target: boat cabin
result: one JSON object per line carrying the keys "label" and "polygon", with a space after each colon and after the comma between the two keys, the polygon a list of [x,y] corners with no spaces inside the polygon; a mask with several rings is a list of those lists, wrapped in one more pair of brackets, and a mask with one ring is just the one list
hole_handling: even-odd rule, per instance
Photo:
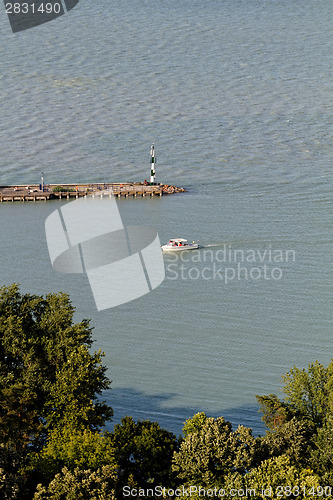
{"label": "boat cabin", "polygon": [[184,246],[188,244],[186,239],[178,238],[174,238],[176,239],[170,239],[168,245],[173,246],[180,246],[178,247]]}

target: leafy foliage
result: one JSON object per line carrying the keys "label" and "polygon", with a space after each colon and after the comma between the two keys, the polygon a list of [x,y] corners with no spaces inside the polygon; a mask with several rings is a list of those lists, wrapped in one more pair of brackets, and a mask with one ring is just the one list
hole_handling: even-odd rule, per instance
{"label": "leafy foliage", "polygon": [[100,433],[87,428],[77,429],[71,426],[67,426],[62,428],[57,428],[52,431],[49,437],[47,444],[40,453],[36,454],[31,460],[33,468],[37,469],[44,478],[49,481],[65,467],[72,472],[77,468],[81,470],[85,470],[89,469],[93,471],[105,465],[116,467],[114,456],[114,450],[111,439],[111,434],[106,432]]}
{"label": "leafy foliage", "polygon": [[27,491],[26,486],[26,482],[24,478],[20,475],[7,472],[4,469],[0,468],[0,498],[3,500],[22,500],[22,498],[26,498]]}
{"label": "leafy foliage", "polygon": [[[235,497],[229,492],[234,488],[256,491],[254,499],[277,498],[290,498],[289,486],[299,487],[294,496],[301,498],[313,498],[323,485],[333,485],[333,359],[327,368],[317,362],[310,364],[307,370],[294,367],[284,376],[284,399],[280,400],[276,395],[257,396],[268,431],[264,437],[255,438],[249,428],[240,426],[235,431],[223,417],[209,418],[202,411],[184,423],[184,438],[178,441],[174,434],[147,420],[135,422],[127,416],[114,429],[113,433],[101,432],[101,428],[113,415],[112,409],[97,397],[110,385],[101,362],[102,352],[92,353],[92,329],[88,320],[73,324],[74,309],[66,293],[50,294],[45,297],[20,293],[18,285],[0,288],[0,495],[2,499],[32,500],[72,500],[77,499],[102,500],[120,498],[122,487],[149,488],[159,485],[174,489],[180,484],[224,488],[226,500]],[[288,488],[277,497],[277,486]]]}
{"label": "leafy foliage", "polygon": [[268,497],[273,500],[293,498],[292,490],[298,499],[312,498],[316,495],[311,493],[311,487],[315,489],[320,486],[320,478],[310,469],[299,468],[291,464],[290,459],[285,456],[279,456],[263,461],[260,466],[252,470],[249,474],[245,476],[245,488],[255,490],[256,494],[255,498],[260,499],[264,499]]}
{"label": "leafy foliage", "polygon": [[331,416],[322,428],[319,429],[314,439],[314,445],[311,451],[310,463],[312,467],[322,477],[325,484],[333,485],[333,420]]}
{"label": "leafy foliage", "polygon": [[284,392],[287,396],[287,401],[294,411],[299,414],[302,418],[320,426],[323,424],[329,407],[328,388],[330,382],[330,371],[317,361],[310,364],[307,371],[304,369],[301,370],[296,367],[292,368],[286,375],[282,377],[284,382]]}
{"label": "leafy foliage", "polygon": [[231,424],[222,417],[216,419],[207,417],[202,413],[193,416],[193,422],[187,421],[185,425],[186,435],[180,446],[180,450],[174,454],[173,469],[177,474],[178,478],[189,484],[201,484],[208,486],[215,484],[223,484],[224,478],[231,472],[244,473],[254,465],[259,455],[260,444],[252,435],[252,430],[241,426],[233,433]]}
{"label": "leafy foliage", "polygon": [[333,418],[333,359],[326,369],[320,362],[310,363],[307,370],[294,367],[283,377],[284,385],[283,391],[286,396],[284,401],[280,401],[275,395],[263,396],[257,396],[263,412],[263,419],[271,430],[262,441],[268,448],[269,456],[274,457],[283,456],[289,458],[293,464],[300,467],[309,466],[326,481],[326,484],[333,484],[333,456],[332,452]]}
{"label": "leafy foliage", "polygon": [[273,430],[277,428],[282,425],[293,417],[293,413],[291,409],[288,404],[284,402],[279,400],[275,394],[270,394],[267,396],[261,396],[257,395],[256,397],[260,405],[260,410],[263,414],[262,419],[266,425],[269,429]]}
{"label": "leafy foliage", "polygon": [[110,385],[105,373],[106,368],[101,365],[102,352],[92,354],[88,351],[92,344],[91,334],[92,330],[87,319],[73,325],[74,309],[67,294],[62,293],[50,294],[45,297],[20,293],[18,285],[0,288],[0,441],[9,454],[15,451],[22,459],[29,453],[40,450],[45,445],[48,434],[74,418],[77,428],[85,427],[93,431],[99,429],[112,415],[112,409],[104,403],[98,400],[98,395]]}
{"label": "leafy foliage", "polygon": [[64,467],[61,473],[57,474],[47,487],[43,487],[42,485],[38,485],[37,490],[32,500],[115,500],[115,489],[116,475],[112,466],[104,466],[96,471],[75,469],[73,472]]}
{"label": "leafy foliage", "polygon": [[173,433],[161,428],[157,422],[153,422],[146,420],[135,422],[132,417],[126,416],[121,420],[121,424],[115,425],[113,436],[113,443],[115,450],[115,459],[119,469],[119,487],[131,483],[137,485],[142,488],[148,485],[161,485],[166,487],[172,483],[173,477],[171,470],[172,456],[178,445],[178,441]]}
{"label": "leafy foliage", "polygon": [[323,425],[327,416],[328,412],[332,413],[333,405],[333,360],[327,369],[317,361],[310,364],[307,371],[304,369],[293,368],[283,377],[284,385],[283,391],[286,396],[284,401],[279,400],[276,395],[272,394],[268,396],[256,396],[260,404],[263,415],[262,419],[270,429],[276,429],[281,425],[295,417],[300,420],[305,420],[311,424],[319,427]]}
{"label": "leafy foliage", "polygon": [[187,420],[186,421],[183,427],[183,434],[185,438],[191,434],[194,433],[199,432],[202,427],[206,422],[207,418],[206,414],[203,412],[201,412],[196,414],[191,418]]}
{"label": "leafy foliage", "polygon": [[300,466],[308,465],[309,459],[309,449],[313,432],[313,426],[309,426],[307,422],[297,420],[295,417],[291,420],[286,422],[278,427],[275,431],[267,433],[262,440],[262,446],[265,448],[269,458],[283,455],[289,457],[292,464]]}

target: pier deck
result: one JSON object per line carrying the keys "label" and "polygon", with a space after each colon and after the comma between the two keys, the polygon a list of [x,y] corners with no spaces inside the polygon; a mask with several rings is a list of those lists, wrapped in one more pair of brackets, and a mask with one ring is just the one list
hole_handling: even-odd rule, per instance
{"label": "pier deck", "polygon": [[[53,199],[73,199],[86,196],[112,196],[112,194],[117,197],[129,197],[162,196],[162,195],[185,191],[185,189],[162,184],[157,184],[153,185],[141,183],[89,183],[85,184],[51,184],[45,185],[42,191],[39,185],[16,185],[0,186],[0,202],[13,201],[45,201]],[[55,192],[54,188],[58,188]],[[58,189],[61,185],[61,190]]]}

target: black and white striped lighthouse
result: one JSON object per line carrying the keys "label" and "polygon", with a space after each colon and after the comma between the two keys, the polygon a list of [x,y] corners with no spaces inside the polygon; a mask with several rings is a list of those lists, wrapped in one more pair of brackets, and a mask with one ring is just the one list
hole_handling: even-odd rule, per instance
{"label": "black and white striped lighthouse", "polygon": [[153,143],[151,147],[150,158],[151,167],[150,178],[150,183],[154,183],[156,182],[155,171],[155,165],[156,161],[154,148],[154,144]]}

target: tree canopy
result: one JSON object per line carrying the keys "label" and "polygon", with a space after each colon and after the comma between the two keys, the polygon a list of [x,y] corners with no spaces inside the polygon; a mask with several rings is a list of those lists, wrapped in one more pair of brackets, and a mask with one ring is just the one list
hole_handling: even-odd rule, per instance
{"label": "tree canopy", "polygon": [[193,418],[186,421],[184,428],[185,437],[181,443],[179,451],[174,453],[173,468],[179,478],[189,484],[203,484],[208,487],[214,484],[222,484],[226,476],[231,472],[238,472],[243,473],[248,470],[257,462],[260,452],[257,440],[252,435],[252,430],[240,425],[236,431],[232,431],[232,425],[222,417],[215,418],[207,417],[204,412],[197,414]]}
{"label": "tree canopy", "polygon": [[112,408],[99,400],[99,396],[110,384],[105,374],[106,368],[101,365],[102,352],[89,353],[92,343],[92,330],[89,321],[85,319],[78,323],[73,323],[74,309],[67,294],[61,293],[47,295],[46,297],[20,293],[18,284],[0,288],[0,441],[8,453],[19,453],[21,457],[28,451],[38,451],[43,447],[50,432],[65,425],[70,421],[78,427],[83,426],[93,431],[99,429],[113,416]]}
{"label": "tree canopy", "polygon": [[140,420],[136,423],[131,417],[127,416],[121,419],[121,424],[115,425],[113,436],[113,442],[115,450],[115,459],[117,463],[119,472],[119,487],[130,484],[138,486],[142,488],[155,485],[161,485],[167,487],[173,483],[174,477],[171,468],[173,453],[178,449],[178,441],[175,435],[171,432],[161,428],[157,422],[152,422],[148,420]]}
{"label": "tree canopy", "polygon": [[326,369],[323,365],[317,361],[314,363],[310,363],[307,370],[294,367],[282,377],[284,382],[283,392],[285,396],[284,400],[279,400],[275,393],[268,396],[256,396],[260,404],[263,415],[262,419],[270,429],[275,429],[284,423],[291,420],[294,416],[298,419],[305,420],[312,425],[321,427],[325,422],[329,414],[333,415],[333,360]]}
{"label": "tree canopy", "polygon": [[[0,288],[0,498],[6,500],[78,499],[121,500],[125,485],[137,492],[156,487],[175,488],[193,486],[224,489],[226,500],[235,499],[234,489],[256,491],[255,499],[276,498],[288,499],[293,493],[301,499],[316,496],[332,496],[333,490],[333,359],[327,368],[317,361],[310,364],[307,370],[294,367],[284,376],[284,398],[280,399],[275,395],[257,396],[268,430],[264,436],[253,437],[251,428],[240,426],[235,430],[222,416],[215,418],[198,413],[184,423],[183,438],[177,439],[173,433],[161,428],[158,423],[147,420],[135,421],[127,415],[108,433],[103,428],[114,412],[100,397],[103,391],[110,386],[102,360],[103,352],[92,352],[92,328],[88,319],[73,322],[74,309],[67,294],[60,293],[43,296],[20,293],[18,284]],[[191,498],[200,498],[200,494],[193,494]]]}

